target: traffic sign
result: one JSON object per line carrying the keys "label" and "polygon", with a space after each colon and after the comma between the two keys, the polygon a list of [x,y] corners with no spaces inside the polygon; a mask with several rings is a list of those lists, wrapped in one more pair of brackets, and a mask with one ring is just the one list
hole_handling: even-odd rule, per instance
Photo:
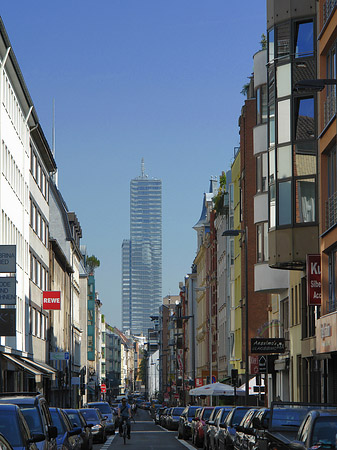
{"label": "traffic sign", "polygon": [[101,386],[101,393],[106,393],[106,386],[107,385],[103,384]]}
{"label": "traffic sign", "polygon": [[50,352],[50,360],[69,360],[69,352]]}

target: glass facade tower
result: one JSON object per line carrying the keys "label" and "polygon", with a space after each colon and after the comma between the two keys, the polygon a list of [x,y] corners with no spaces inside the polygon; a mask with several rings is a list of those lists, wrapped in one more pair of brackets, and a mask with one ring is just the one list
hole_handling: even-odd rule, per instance
{"label": "glass facade tower", "polygon": [[132,334],[142,334],[147,335],[147,330],[153,326],[150,316],[158,314],[158,309],[162,302],[162,181],[154,178],[150,179],[144,172],[144,163],[142,162],[142,175],[130,181],[130,240],[123,240],[122,249],[122,325],[123,331],[131,330]]}

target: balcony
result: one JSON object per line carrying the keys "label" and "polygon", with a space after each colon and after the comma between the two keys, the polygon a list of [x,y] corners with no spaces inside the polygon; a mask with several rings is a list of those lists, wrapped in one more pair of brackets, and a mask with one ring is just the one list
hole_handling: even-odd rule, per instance
{"label": "balcony", "polygon": [[327,23],[331,16],[333,12],[337,5],[337,0],[326,0],[323,5],[323,26]]}
{"label": "balcony", "polygon": [[327,230],[333,226],[337,223],[337,192],[335,192],[326,202],[326,216],[325,229]]}
{"label": "balcony", "polygon": [[[324,128],[327,126],[330,121],[336,114],[336,94],[335,90],[332,90],[327,96],[326,100],[324,104]],[[337,0],[334,1],[337,2]]]}

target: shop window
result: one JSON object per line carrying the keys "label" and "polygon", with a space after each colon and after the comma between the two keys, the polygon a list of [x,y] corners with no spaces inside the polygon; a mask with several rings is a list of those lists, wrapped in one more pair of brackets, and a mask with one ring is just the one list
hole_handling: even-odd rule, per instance
{"label": "shop window", "polygon": [[278,66],[276,70],[277,72],[277,77],[276,75],[277,83],[277,95],[279,98],[291,95],[291,66],[290,64],[286,64],[284,65]]}
{"label": "shop window", "polygon": [[308,178],[306,179],[301,179],[296,181],[296,203],[298,210],[298,214],[296,214],[297,220],[298,223],[315,222],[315,214],[316,192],[316,187],[315,178]]}
{"label": "shop window", "polygon": [[315,115],[314,100],[313,96],[308,98],[299,98],[295,99],[295,115],[294,119],[295,127],[295,140],[306,140],[315,138]]}
{"label": "shop window", "polygon": [[300,22],[296,23],[295,30],[295,57],[298,58],[305,57],[313,55],[314,47],[313,23],[313,21],[308,21],[306,22]]}
{"label": "shop window", "polygon": [[277,178],[279,179],[288,178],[292,176],[292,163],[291,146],[286,146],[284,147],[279,147],[277,150]]}
{"label": "shop window", "polygon": [[279,102],[278,103],[278,116],[277,120],[278,126],[277,125],[278,137],[278,143],[282,143],[289,142],[290,140],[290,99],[286,99]]}
{"label": "shop window", "polygon": [[291,181],[287,181],[278,183],[278,222],[279,226],[291,224],[292,220],[291,207],[292,209],[291,194]]}

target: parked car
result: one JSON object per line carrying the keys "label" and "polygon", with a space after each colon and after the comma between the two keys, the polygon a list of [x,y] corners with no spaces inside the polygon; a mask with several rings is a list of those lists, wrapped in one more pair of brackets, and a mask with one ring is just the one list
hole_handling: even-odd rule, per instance
{"label": "parked car", "polygon": [[81,433],[81,427],[74,428],[65,412],[59,408],[54,407],[50,407],[50,411],[54,425],[56,426],[58,433],[56,440],[58,450],[80,450],[82,441],[79,436]]}
{"label": "parked car", "polygon": [[13,404],[0,404],[0,432],[9,442],[15,450],[37,450],[36,442],[42,442],[45,438],[44,434],[36,434],[32,436],[31,435],[28,425],[19,407]]}
{"label": "parked car", "polygon": [[238,426],[236,428],[236,432],[234,438],[234,450],[248,450],[249,444],[249,438],[254,432],[253,423],[253,419],[259,411],[257,408],[252,408],[248,410]]}
{"label": "parked car", "polygon": [[212,412],[208,420],[205,421],[204,432],[204,437],[203,446],[204,450],[208,450],[209,448],[209,435],[211,431],[212,428],[214,428],[215,422],[215,418],[219,412],[223,407],[221,406],[218,406],[214,407]]}
{"label": "parked car", "polygon": [[39,450],[57,450],[57,445],[56,441],[57,433],[57,429],[53,424],[47,401],[42,394],[38,393],[22,392],[23,393],[0,393],[0,404],[15,404],[19,407],[29,427],[31,435],[39,435],[43,434],[45,438],[43,441],[35,442]]}
{"label": "parked car", "polygon": [[166,408],[166,409],[162,415],[160,419],[160,424],[161,426],[166,428],[167,421],[168,415],[169,415],[172,408]]}
{"label": "parked car", "polygon": [[305,450],[311,448],[321,449],[324,448],[336,448],[337,424],[337,409],[331,410],[324,409],[322,410],[314,410],[308,413],[301,425],[297,435],[296,440],[289,444],[289,448],[292,450]]}
{"label": "parked car", "polygon": [[64,409],[64,411],[67,415],[73,427],[73,428],[80,427],[82,431],[80,435],[82,441],[81,450],[92,450],[93,444],[93,437],[91,429],[91,426],[88,425],[80,411],[77,409]]}
{"label": "parked car", "polygon": [[192,419],[191,426],[191,438],[193,444],[194,442],[194,438],[200,415],[203,408],[201,407],[200,407],[196,410],[195,415]]}
{"label": "parked car", "polygon": [[220,424],[220,429],[218,433],[218,446],[219,450],[234,450],[234,438],[236,431],[235,427],[239,425],[242,419],[246,413],[250,408],[245,406],[240,406],[232,409],[224,422]]}
{"label": "parked car", "polygon": [[206,425],[206,420],[208,420],[214,408],[215,407],[204,407],[198,417],[197,424],[194,431],[194,444],[198,447],[203,447],[204,437],[204,433]]}
{"label": "parked car", "polygon": [[100,411],[96,408],[81,408],[80,411],[89,425],[92,425],[92,429],[91,427],[93,438],[93,442],[99,442],[103,443],[107,440],[105,426],[105,421]]}
{"label": "parked car", "polygon": [[0,433],[0,446],[1,450],[14,450],[13,448],[7,439]]}
{"label": "parked car", "polygon": [[195,416],[196,412],[199,408],[199,406],[187,406],[184,410],[180,416],[179,420],[178,429],[178,439],[189,439],[191,436],[192,424],[192,420]]}
{"label": "parked car", "polygon": [[178,430],[179,420],[181,414],[185,408],[183,407],[175,407],[171,409],[170,413],[167,418],[167,428],[170,430]]}
{"label": "parked car", "polygon": [[218,450],[218,435],[220,428],[220,424],[224,422],[229,412],[234,408],[230,406],[223,406],[217,413],[214,419],[214,425],[211,426],[210,429],[208,436],[208,441],[209,449],[207,450]]}
{"label": "parked car", "polygon": [[95,408],[99,409],[102,415],[106,420],[105,425],[107,434],[115,434],[115,415],[108,402],[100,401],[102,402],[92,402],[88,403],[83,407],[90,408]]}
{"label": "parked car", "polygon": [[155,416],[154,420],[156,424],[159,424],[160,422],[160,418],[163,413],[166,409],[166,407],[162,407],[158,409],[155,415]]}

